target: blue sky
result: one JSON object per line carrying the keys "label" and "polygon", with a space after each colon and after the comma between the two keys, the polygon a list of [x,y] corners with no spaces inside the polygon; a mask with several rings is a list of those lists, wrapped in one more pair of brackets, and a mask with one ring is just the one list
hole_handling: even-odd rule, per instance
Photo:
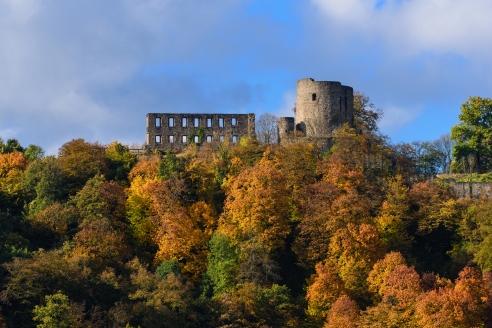
{"label": "blue sky", "polygon": [[435,139],[448,132],[457,121],[460,105],[470,96],[492,97],[492,45],[490,41],[492,0],[227,0],[74,0],[68,1],[40,0],[0,0],[0,135],[3,139],[16,138],[24,145],[38,144],[54,155],[63,143],[75,138],[108,143],[114,140],[141,144],[145,139],[145,114],[149,112],[178,112],[271,113],[278,116],[291,116],[294,105],[296,80],[308,77],[318,80],[339,81],[369,95],[374,104],[384,110],[385,116],[379,127],[393,142]]}

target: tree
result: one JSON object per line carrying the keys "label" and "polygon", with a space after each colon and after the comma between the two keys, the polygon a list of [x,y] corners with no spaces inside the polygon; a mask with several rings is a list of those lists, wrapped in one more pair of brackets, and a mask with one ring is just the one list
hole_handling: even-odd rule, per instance
{"label": "tree", "polygon": [[409,217],[410,211],[410,203],[408,197],[409,188],[405,186],[401,175],[397,175],[394,179],[389,179],[388,184],[386,198],[382,205],[380,215],[375,219],[381,232],[381,238],[390,251],[395,251],[408,252],[412,246],[413,240],[408,233],[408,227],[411,222]]}
{"label": "tree", "polygon": [[284,239],[290,232],[288,221],[289,194],[284,175],[277,169],[271,165],[270,161],[263,159],[255,166],[244,170],[233,182],[228,191],[223,213],[220,220],[219,231],[229,236],[236,244],[253,239],[257,241],[269,251],[275,250],[284,245]]}
{"label": "tree", "polygon": [[371,101],[369,97],[363,93],[356,91],[354,97],[354,123],[357,131],[372,132],[377,132],[378,130],[377,123],[382,119],[383,113],[382,109],[376,107]]}
{"label": "tree", "polygon": [[134,305],[134,311],[142,317],[141,327],[181,327],[185,326],[185,321],[189,306],[191,305],[191,287],[189,283],[185,283],[180,275],[176,275],[172,272],[168,274],[163,278],[150,272],[136,259],[128,263],[128,266],[132,272],[130,276],[131,284],[131,293],[128,295],[129,299],[142,302]]}
{"label": "tree", "polygon": [[83,327],[83,307],[78,306],[75,304],[70,304],[68,297],[59,291],[58,293],[45,296],[46,304],[43,306],[36,305],[33,311],[34,315],[34,320],[41,323],[36,326],[39,328],[60,328]]}
{"label": "tree", "polygon": [[30,163],[23,177],[23,182],[32,200],[27,207],[29,214],[34,214],[57,201],[62,201],[64,194],[64,183],[65,177],[57,158],[53,156],[49,156]]}
{"label": "tree", "polygon": [[19,215],[23,207],[23,203],[27,201],[25,198],[25,192],[22,180],[24,172],[28,166],[28,162],[22,153],[17,151],[0,155],[0,210],[8,211],[12,214]]}
{"label": "tree", "polygon": [[385,250],[384,245],[380,242],[377,230],[373,225],[366,224],[356,225],[350,222],[346,228],[339,229],[332,237],[330,243],[330,251],[327,263],[333,267],[338,267],[339,276],[343,281],[350,296],[362,306],[366,305],[370,303],[370,296],[368,293],[368,285],[367,281],[368,275],[376,262],[384,256]]}
{"label": "tree", "polygon": [[172,176],[179,177],[179,175],[184,169],[184,161],[182,157],[178,158],[173,150],[168,150],[166,154],[159,163],[158,167],[158,171],[159,175],[163,180],[167,180]]}
{"label": "tree", "polygon": [[257,139],[261,142],[266,144],[270,144],[277,143],[278,141],[277,117],[269,113],[266,113],[261,115],[259,119],[255,122]]}
{"label": "tree", "polygon": [[401,265],[406,265],[406,261],[400,253],[396,252],[391,252],[386,254],[384,258],[375,263],[372,270],[370,271],[367,279],[369,291],[373,292],[375,295],[374,299],[380,301],[387,288],[387,281],[389,276],[395,269],[397,267]]}
{"label": "tree", "polygon": [[34,160],[43,158],[45,154],[45,152],[40,146],[31,144],[25,149],[24,153],[25,157],[30,161],[34,161]]}
{"label": "tree", "polygon": [[208,244],[210,251],[208,258],[206,275],[206,279],[210,281],[212,289],[213,295],[217,296],[226,291],[232,290],[235,285],[235,277],[237,276],[238,258],[238,253],[237,248],[232,243],[229,237],[223,234],[218,233],[214,233]]}
{"label": "tree", "polygon": [[469,156],[473,156],[475,164],[474,171],[477,173],[484,173],[488,171],[492,168],[492,98],[484,98],[476,97],[469,97],[468,101],[462,104],[459,116],[460,123],[454,126],[451,131],[451,139],[456,141],[453,150],[453,156],[455,159],[453,166],[454,171],[464,171],[462,161]]}
{"label": "tree", "polygon": [[207,255],[206,243],[211,236],[212,232],[211,226],[215,225],[212,208],[204,203],[198,205],[187,207],[185,195],[185,186],[182,180],[173,177],[164,181],[152,181],[147,186],[151,200],[150,213],[150,221],[155,227],[154,241],[159,248],[154,260],[160,262],[174,258],[183,264],[183,273],[197,280],[201,273],[205,270]]}
{"label": "tree", "polygon": [[109,145],[106,150],[106,156],[108,160],[109,172],[110,170],[109,178],[114,179],[121,182],[125,181],[127,184],[128,175],[130,171],[136,163],[137,159],[136,155],[132,154],[129,150],[128,146],[122,144],[116,141],[115,141]]}
{"label": "tree", "polygon": [[98,174],[108,174],[108,161],[104,147],[97,143],[89,143],[81,139],[75,139],[64,144],[59,150],[59,161],[62,169],[67,178],[67,182],[69,194],[75,194],[79,189],[83,187],[88,180]]}
{"label": "tree", "polygon": [[24,148],[22,147],[17,139],[8,139],[6,143],[3,143],[3,141],[0,137],[0,153],[2,154],[6,154],[11,153],[16,151],[21,153],[24,152]]}
{"label": "tree", "polygon": [[341,295],[333,305],[327,320],[323,328],[336,328],[340,327],[349,328],[353,328],[357,327],[357,323],[359,318],[359,308],[356,302],[355,302],[345,295]]}
{"label": "tree", "polygon": [[415,171],[417,178],[427,178],[436,174],[439,172],[439,162],[442,155],[438,150],[433,142],[425,141],[416,141],[411,143],[414,153],[414,158],[416,165],[416,171]]}
{"label": "tree", "polygon": [[451,164],[453,159],[452,155],[452,151],[455,144],[455,140],[451,139],[451,135],[448,133],[443,135],[439,138],[434,141],[433,140],[433,144],[438,153],[438,157],[437,162],[440,172],[447,174],[450,174]]}
{"label": "tree", "polygon": [[342,280],[338,275],[337,270],[328,267],[321,263],[316,264],[316,274],[310,279],[314,282],[307,288],[306,298],[308,302],[308,306],[307,311],[308,315],[315,319],[324,321],[327,317],[333,304],[341,295],[347,294],[347,291]]}
{"label": "tree", "polygon": [[485,303],[488,297],[485,281],[482,278],[480,272],[469,267],[465,267],[460,273],[454,288],[451,286],[429,291],[416,303],[416,317],[418,321],[419,327],[429,328],[434,327],[483,327],[487,314],[490,310]]}
{"label": "tree", "polygon": [[289,288],[285,286],[274,284],[270,287],[264,287],[258,286],[252,283],[244,283],[236,290],[230,293],[224,293],[218,298],[223,314],[220,316],[218,324],[213,325],[217,327],[299,327],[300,323],[296,317],[298,315],[296,306],[292,302]]}

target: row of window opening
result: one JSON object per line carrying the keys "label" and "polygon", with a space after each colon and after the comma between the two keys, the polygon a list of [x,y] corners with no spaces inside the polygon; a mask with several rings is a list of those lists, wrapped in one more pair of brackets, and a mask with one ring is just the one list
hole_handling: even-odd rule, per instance
{"label": "row of window opening", "polygon": [[[175,121],[174,117],[169,117],[168,120],[168,127],[175,127]],[[183,127],[187,127],[188,125],[188,118],[184,117],[182,118],[181,119],[181,126]],[[198,118],[193,118],[193,126],[195,127],[199,127],[200,123],[200,119]],[[218,123],[219,127],[222,128],[224,127],[224,118],[219,118]],[[206,121],[206,126],[208,127],[212,127],[212,118],[207,118]],[[161,118],[157,117],[155,121],[156,127],[161,127]],[[231,122],[231,126],[237,126],[237,119],[232,117]]]}
{"label": "row of window opening", "polygon": [[[173,135],[169,135],[168,138],[168,142],[171,143],[175,143],[175,136]],[[155,142],[159,144],[163,141],[160,135],[156,135],[155,138]],[[188,143],[188,136],[184,135],[183,135],[181,139],[182,143]],[[207,135],[205,140],[208,144],[212,142],[212,137],[211,135]],[[195,143],[200,143],[200,139],[198,135],[195,135],[193,141]],[[232,138],[232,142],[235,143],[239,140],[237,135],[233,135]],[[223,143],[225,139],[224,136],[219,136],[219,141]]]}

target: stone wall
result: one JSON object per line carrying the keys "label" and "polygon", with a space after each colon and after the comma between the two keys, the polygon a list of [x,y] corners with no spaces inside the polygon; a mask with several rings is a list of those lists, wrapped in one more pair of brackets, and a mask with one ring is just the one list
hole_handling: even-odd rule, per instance
{"label": "stone wall", "polygon": [[293,117],[281,117],[277,119],[278,137],[278,142],[282,145],[284,140],[285,141],[294,130],[295,128],[295,118]]}
{"label": "stone wall", "polygon": [[178,150],[184,148],[189,142],[188,138],[192,134],[194,139],[198,137],[198,132],[199,128],[203,128],[205,136],[204,140],[197,140],[198,143],[213,142],[221,142],[227,140],[231,142],[238,142],[241,137],[248,136],[255,137],[255,114],[188,114],[166,113],[149,113],[146,117],[146,147],[152,149],[163,149],[161,150],[173,149]]}
{"label": "stone wall", "polygon": [[456,182],[452,180],[447,182],[453,189],[457,197],[462,198],[467,198],[471,196],[473,198],[492,198],[492,183],[488,182]]}

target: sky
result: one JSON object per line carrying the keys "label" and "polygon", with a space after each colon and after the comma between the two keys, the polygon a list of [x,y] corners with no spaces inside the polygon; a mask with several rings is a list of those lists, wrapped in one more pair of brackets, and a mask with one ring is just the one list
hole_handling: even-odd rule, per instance
{"label": "sky", "polygon": [[150,113],[256,113],[257,117],[266,112],[279,116],[293,116],[297,80],[309,77],[319,81],[338,81],[368,95],[373,103],[385,112],[379,128],[393,143],[437,139],[457,123],[461,105],[469,96],[492,97],[492,42],[490,38],[492,1],[487,0],[151,0],[0,0],[0,138],[17,138],[22,145],[35,144],[44,148],[48,154],[56,154],[63,143],[78,138],[106,144],[116,140],[126,144],[145,142],[145,114]]}

